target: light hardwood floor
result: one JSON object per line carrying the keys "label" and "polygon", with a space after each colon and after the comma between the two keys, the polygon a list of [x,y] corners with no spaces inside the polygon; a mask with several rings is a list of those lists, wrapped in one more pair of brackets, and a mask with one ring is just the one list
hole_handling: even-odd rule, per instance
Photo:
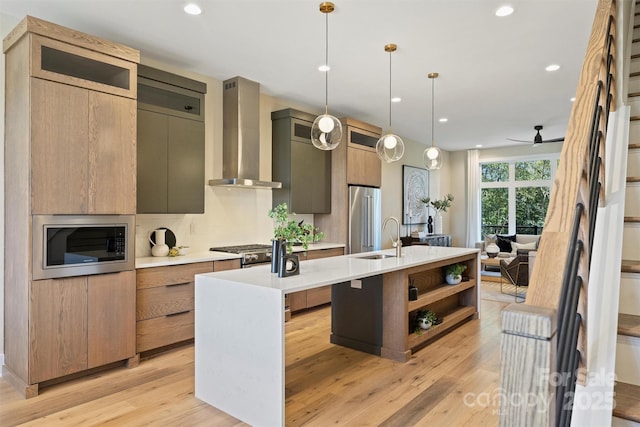
{"label": "light hardwood floor", "polygon": [[[295,316],[286,326],[286,412],[287,426],[325,426],[329,425],[368,426],[473,426],[498,424],[499,353],[500,341],[500,311],[506,303],[481,300],[481,319],[468,322],[419,351],[406,363],[395,362],[330,344],[328,338],[330,331],[330,309],[326,307]],[[121,368],[45,388],[39,396],[25,401],[6,381],[0,379],[0,425],[93,426],[236,426],[245,424],[194,398],[194,379],[193,346],[185,346],[141,362],[137,368],[129,369]]]}

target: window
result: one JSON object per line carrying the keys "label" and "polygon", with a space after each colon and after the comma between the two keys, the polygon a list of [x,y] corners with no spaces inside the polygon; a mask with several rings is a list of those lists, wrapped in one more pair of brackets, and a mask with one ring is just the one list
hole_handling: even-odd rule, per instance
{"label": "window", "polygon": [[533,160],[526,159],[508,160],[488,162],[480,164],[481,182],[480,186],[481,218],[481,233],[483,238],[486,234],[540,234],[543,228],[550,197],[550,193],[553,180],[558,164],[557,155]]}

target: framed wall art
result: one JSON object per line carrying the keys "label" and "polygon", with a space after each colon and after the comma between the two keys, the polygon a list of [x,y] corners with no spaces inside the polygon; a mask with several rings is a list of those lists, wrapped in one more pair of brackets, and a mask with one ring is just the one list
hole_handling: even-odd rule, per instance
{"label": "framed wall art", "polygon": [[425,204],[420,200],[429,196],[429,174],[427,169],[420,168],[406,165],[403,165],[403,200],[402,207],[403,211],[402,222],[409,225],[416,224],[423,224],[427,223],[428,214],[428,210]]}

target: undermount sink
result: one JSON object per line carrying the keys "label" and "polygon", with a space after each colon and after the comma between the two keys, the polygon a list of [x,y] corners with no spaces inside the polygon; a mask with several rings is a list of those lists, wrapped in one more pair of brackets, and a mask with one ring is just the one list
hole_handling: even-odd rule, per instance
{"label": "undermount sink", "polygon": [[374,254],[370,255],[360,256],[356,257],[356,258],[372,260],[376,260],[388,258],[395,257],[395,255],[385,254]]}

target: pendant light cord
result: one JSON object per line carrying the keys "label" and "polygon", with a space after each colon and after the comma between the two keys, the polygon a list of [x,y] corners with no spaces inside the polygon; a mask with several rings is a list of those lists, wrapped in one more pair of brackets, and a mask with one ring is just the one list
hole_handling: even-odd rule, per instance
{"label": "pendant light cord", "polygon": [[435,118],[434,120],[435,112],[435,106],[434,108],[435,102],[434,100],[435,96],[434,88],[435,82],[435,78],[432,78],[432,104],[431,106],[432,124],[431,134],[432,138],[432,149],[434,146],[434,136]]}
{"label": "pendant light cord", "polygon": [[391,134],[392,122],[392,112],[391,114],[392,104],[391,100],[392,92],[392,60],[391,55],[392,57],[392,51],[390,51],[389,54],[389,131]]}
{"label": "pendant light cord", "polygon": [[[328,54],[329,50],[328,45],[328,17],[329,13],[325,13],[325,19],[326,17],[325,24],[325,67],[329,68],[328,58]],[[325,70],[325,115],[329,114],[328,113],[328,77],[329,69]]]}

